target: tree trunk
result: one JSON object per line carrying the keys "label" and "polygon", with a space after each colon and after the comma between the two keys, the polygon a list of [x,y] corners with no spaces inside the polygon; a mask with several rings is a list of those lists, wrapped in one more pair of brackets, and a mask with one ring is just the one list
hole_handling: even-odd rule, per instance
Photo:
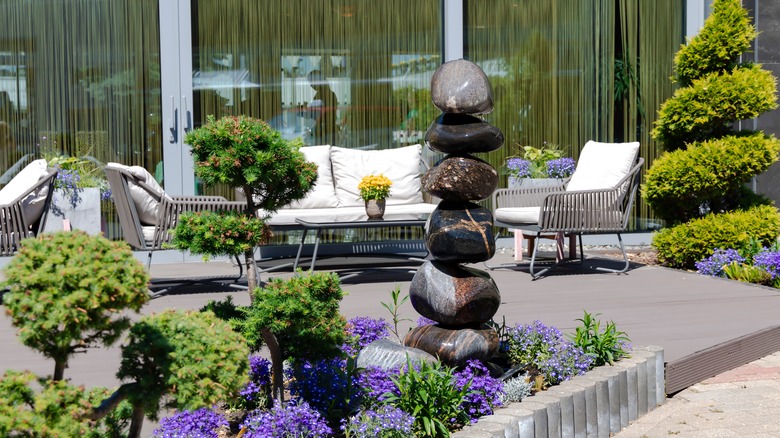
{"label": "tree trunk", "polygon": [[63,360],[55,359],[55,368],[54,372],[53,377],[52,379],[55,381],[59,381],[63,380],[64,375],[64,371],[67,365],[67,360]]}
{"label": "tree trunk", "polygon": [[250,300],[253,297],[254,289],[258,286],[257,269],[256,263],[254,257],[254,248],[246,251],[244,255],[245,259],[247,280],[248,291],[250,295]]}
{"label": "tree trunk", "polygon": [[144,414],[144,408],[140,405],[134,405],[132,414],[130,427],[128,433],[128,438],[141,438],[141,429],[143,424]]}
{"label": "tree trunk", "polygon": [[283,364],[283,361],[280,347],[274,334],[267,328],[261,328],[261,334],[263,339],[270,352],[272,361],[272,395],[274,399],[278,400],[280,404],[284,402]]}
{"label": "tree trunk", "polygon": [[106,399],[98,406],[94,408],[92,412],[88,415],[88,418],[94,420],[98,420],[103,418],[121,403],[138,385],[136,382],[121,385],[110,397]]}

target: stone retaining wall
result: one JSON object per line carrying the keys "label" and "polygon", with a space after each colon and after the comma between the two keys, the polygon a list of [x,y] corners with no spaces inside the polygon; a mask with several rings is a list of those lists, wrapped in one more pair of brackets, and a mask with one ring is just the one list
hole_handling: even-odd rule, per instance
{"label": "stone retaining wall", "polygon": [[456,438],[531,438],[608,437],[626,427],[632,422],[664,403],[665,399],[664,363],[663,348],[655,346],[634,346],[630,358],[620,360],[613,366],[598,367],[584,375],[576,377],[516,403],[497,409],[493,415],[480,418],[478,423],[466,427],[452,436]]}

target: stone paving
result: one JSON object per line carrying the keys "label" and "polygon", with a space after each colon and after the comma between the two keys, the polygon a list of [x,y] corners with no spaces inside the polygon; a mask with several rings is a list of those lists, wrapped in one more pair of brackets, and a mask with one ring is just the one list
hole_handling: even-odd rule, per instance
{"label": "stone paving", "polygon": [[713,438],[780,437],[780,352],[778,352],[696,384],[667,399],[664,404],[636,421],[615,435],[616,438],[658,438],[662,437],[695,438]]}

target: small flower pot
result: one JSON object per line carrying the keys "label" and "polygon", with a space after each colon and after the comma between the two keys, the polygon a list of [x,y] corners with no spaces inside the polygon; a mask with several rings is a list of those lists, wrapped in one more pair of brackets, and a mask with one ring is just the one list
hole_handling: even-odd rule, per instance
{"label": "small flower pot", "polygon": [[386,202],[385,198],[380,200],[366,200],[365,205],[366,213],[369,218],[375,219],[382,218],[385,211]]}

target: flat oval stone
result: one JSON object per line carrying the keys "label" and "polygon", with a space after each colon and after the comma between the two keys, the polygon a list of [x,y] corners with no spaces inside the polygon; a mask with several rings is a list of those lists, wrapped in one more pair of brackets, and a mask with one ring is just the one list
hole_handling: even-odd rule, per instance
{"label": "flat oval stone", "polygon": [[437,324],[417,327],[411,330],[404,339],[404,345],[420,349],[438,357],[441,362],[453,366],[464,366],[468,360],[475,359],[485,362],[497,353],[499,345],[498,335],[494,329],[484,324],[468,328],[453,329],[443,327]]}
{"label": "flat oval stone", "polygon": [[412,279],[409,290],[410,301],[415,310],[421,315],[445,325],[452,326],[459,326],[474,323],[481,323],[489,321],[495,314],[499,307],[501,299],[498,287],[488,273],[477,269],[465,267],[460,265],[435,261],[427,261],[419,267]]}
{"label": "flat oval stone", "polygon": [[362,368],[373,366],[388,370],[396,370],[407,364],[407,356],[414,364],[423,361],[432,363],[437,361],[436,357],[422,350],[405,346],[398,342],[386,338],[382,338],[371,343],[362,349],[358,355],[357,360],[357,367]]}
{"label": "flat oval stone", "polygon": [[426,133],[425,140],[432,149],[444,153],[481,153],[493,151],[503,147],[504,137],[500,129],[481,119],[467,114],[457,114],[443,113],[432,122]]}
{"label": "flat oval stone", "polygon": [[423,190],[444,200],[461,201],[481,200],[491,196],[498,184],[498,174],[494,167],[486,162],[470,155],[450,155],[441,160],[424,174],[421,179]]}
{"label": "flat oval stone", "polygon": [[462,59],[447,62],[438,67],[431,78],[431,95],[433,104],[443,112],[452,113],[481,114],[490,113],[493,109],[492,87],[487,76],[481,68],[472,62]]}
{"label": "flat oval stone", "polygon": [[466,263],[476,263],[491,259],[495,254],[495,238],[493,232],[493,216],[489,210],[475,203],[454,201],[441,201],[429,218],[426,225],[425,242],[431,256],[438,261]]}

